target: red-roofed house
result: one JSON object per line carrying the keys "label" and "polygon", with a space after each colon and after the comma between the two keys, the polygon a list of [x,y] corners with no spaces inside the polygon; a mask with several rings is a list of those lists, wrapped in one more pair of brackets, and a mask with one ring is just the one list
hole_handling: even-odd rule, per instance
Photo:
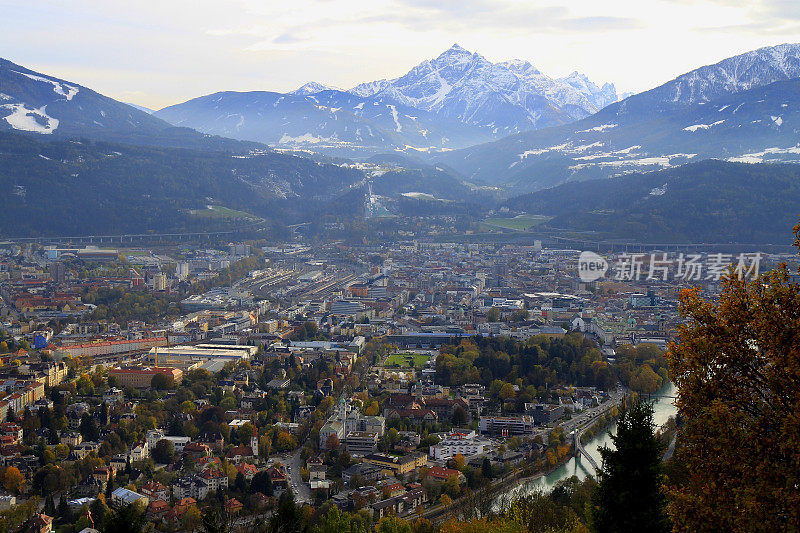
{"label": "red-roofed house", "polygon": [[156,500],[151,500],[147,508],[146,513],[147,520],[155,522],[163,520],[167,515],[170,510],[169,504],[163,500],[158,499]]}
{"label": "red-roofed house", "polygon": [[433,466],[428,471],[428,476],[437,481],[444,482],[450,477],[454,475],[459,478],[459,482],[464,477],[462,473],[457,470],[438,466]]}
{"label": "red-roofed house", "polygon": [[227,452],[226,456],[231,463],[237,464],[245,460],[252,460],[255,456],[252,447],[243,445],[237,446],[231,449]]}
{"label": "red-roofed house", "polygon": [[141,487],[140,492],[149,497],[151,501],[156,500],[161,500],[165,501],[169,500],[170,491],[168,487],[156,481],[151,481]]}
{"label": "red-roofed house", "polygon": [[270,477],[273,487],[287,488],[287,477],[283,465],[279,464],[268,469],[268,473]]}
{"label": "red-roofed house", "polygon": [[258,468],[251,464],[243,462],[235,466],[237,472],[241,473],[246,480],[251,481],[255,475],[259,472]]}
{"label": "red-roofed house", "polygon": [[228,499],[225,504],[225,507],[228,514],[231,515],[237,514],[239,512],[243,509],[243,504],[234,498]]}

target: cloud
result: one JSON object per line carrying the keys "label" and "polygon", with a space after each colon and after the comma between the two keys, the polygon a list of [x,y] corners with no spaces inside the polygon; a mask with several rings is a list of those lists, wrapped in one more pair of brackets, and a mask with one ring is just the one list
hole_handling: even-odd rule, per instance
{"label": "cloud", "polygon": [[559,77],[577,69],[596,81],[613,81],[619,88],[645,90],[697,67],[755,48],[800,39],[800,0],[481,0],[224,0],[139,0],[123,5],[105,0],[72,0],[69,4],[52,0],[1,0],[5,22],[0,37],[2,55],[18,63],[99,90],[105,94],[155,108],[219,90],[292,90],[309,79],[346,88],[373,79],[398,77],[424,59],[435,57],[455,41],[495,62],[515,58],[531,61],[546,74]]}
{"label": "cloud", "polygon": [[273,43],[283,44],[290,43],[294,43],[306,41],[308,39],[289,33],[285,33],[273,39]]}
{"label": "cloud", "polygon": [[[712,32],[724,34],[779,35],[795,35],[800,33],[800,0],[753,0],[745,3],[739,0],[706,0],[705,4],[732,11],[738,11],[739,16],[734,21],[720,22],[712,20],[700,25],[696,28],[698,32]],[[697,4],[688,0],[674,0],[674,4],[689,5]]]}
{"label": "cloud", "polygon": [[603,32],[617,30],[626,30],[642,29],[647,26],[643,21],[628,17],[595,16],[593,17],[571,18],[561,21],[560,26],[563,29],[594,32]]}

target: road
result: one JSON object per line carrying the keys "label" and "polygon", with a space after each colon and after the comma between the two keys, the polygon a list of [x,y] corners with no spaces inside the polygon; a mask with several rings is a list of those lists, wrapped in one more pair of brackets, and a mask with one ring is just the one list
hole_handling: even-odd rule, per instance
{"label": "road", "polygon": [[576,430],[583,429],[588,424],[592,422],[606,411],[612,407],[619,404],[627,393],[622,388],[618,388],[609,395],[609,400],[595,407],[583,411],[577,414],[573,415],[571,419],[559,422],[559,425],[569,434]]}
{"label": "road", "polygon": [[295,497],[296,502],[301,503],[311,503],[313,500],[311,490],[308,484],[303,481],[301,475],[301,470],[303,463],[300,454],[301,447],[297,452],[285,458],[285,464],[289,481],[289,486]]}

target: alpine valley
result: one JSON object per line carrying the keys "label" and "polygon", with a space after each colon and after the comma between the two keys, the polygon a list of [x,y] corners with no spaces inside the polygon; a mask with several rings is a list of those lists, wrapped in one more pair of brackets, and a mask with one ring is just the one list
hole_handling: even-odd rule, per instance
{"label": "alpine valley", "polygon": [[[300,225],[342,227],[406,216],[455,216],[474,231],[489,212],[500,209],[555,218],[541,228],[584,232],[597,222],[613,238],[709,239],[674,222],[689,208],[671,198],[679,190],[682,198],[714,193],[719,201],[713,212],[731,212],[744,201],[742,195],[724,194],[726,182],[754,180],[746,195],[751,199],[774,178],[786,191],[796,191],[794,168],[772,164],[800,162],[800,45],[786,44],[752,51],[688,72],[656,88],[620,99],[614,84],[597,85],[578,72],[560,78],[547,76],[526,60],[494,62],[456,45],[397,78],[369,81],[347,90],[312,81],[291,92],[217,92],[155,111],[114,100],[76,82],[62,79],[0,59],[0,196],[8,207],[0,217],[3,234],[15,229],[22,235],[80,234],[85,232],[179,230],[259,224],[273,229]],[[560,187],[533,197],[527,193],[598,179],[588,190],[613,212],[623,212],[619,182],[635,196],[649,199],[641,206],[662,205],[658,221],[643,223],[634,233],[593,216],[590,202],[566,211],[557,205],[577,189]],[[777,199],[771,193],[758,198],[779,206],[785,218],[800,210],[800,197]],[[779,238],[767,226],[751,239],[766,242]],[[693,213],[702,219],[703,203],[691,202]],[[764,209],[764,202],[749,202],[753,209]],[[665,198],[657,193],[667,183]],[[698,166],[703,160],[722,160]]]}

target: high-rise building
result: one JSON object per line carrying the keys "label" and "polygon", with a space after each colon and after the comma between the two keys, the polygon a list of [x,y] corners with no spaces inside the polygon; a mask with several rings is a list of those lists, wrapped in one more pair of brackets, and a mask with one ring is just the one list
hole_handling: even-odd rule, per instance
{"label": "high-rise building", "polygon": [[159,272],[154,277],[154,291],[162,291],[167,289],[167,279],[166,274]]}
{"label": "high-rise building", "polygon": [[49,272],[51,277],[55,283],[64,283],[66,278],[66,270],[64,264],[61,262],[53,262],[49,268]]}
{"label": "high-rise building", "polygon": [[178,262],[176,272],[178,280],[184,280],[188,277],[189,273],[189,262]]}

